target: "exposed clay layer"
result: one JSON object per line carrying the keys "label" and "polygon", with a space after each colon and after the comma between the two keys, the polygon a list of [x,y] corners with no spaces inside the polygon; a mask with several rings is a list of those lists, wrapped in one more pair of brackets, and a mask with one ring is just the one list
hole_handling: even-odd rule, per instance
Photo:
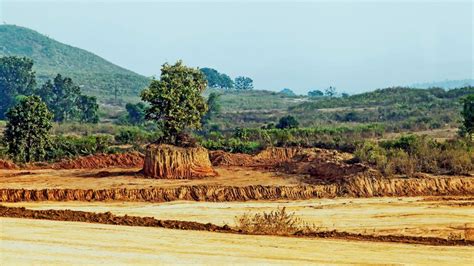
{"label": "exposed clay layer", "polygon": [[[110,213],[98,213],[67,210],[32,210],[19,207],[7,207],[0,205],[0,217],[23,218],[63,221],[86,222],[116,225],[137,226],[157,227],[173,229],[190,230],[208,231],[226,233],[237,233],[246,234],[244,232],[234,229],[226,225],[220,226],[209,223],[205,224],[196,222],[169,220],[158,220],[152,217],[122,216],[117,216]],[[452,246],[459,245],[474,245],[474,241],[468,240],[449,240],[441,238],[431,237],[423,237],[403,236],[387,235],[383,236],[377,235],[366,235],[334,231],[320,231],[316,232],[297,232],[293,235],[287,236],[318,238],[333,238],[353,240],[384,242],[394,242],[415,244],[436,245]]]}
{"label": "exposed clay layer", "polygon": [[101,190],[85,189],[44,189],[38,190],[16,189],[0,189],[0,202],[39,201],[66,201],[70,200],[85,201],[102,201],[111,200],[157,202],[163,202],[179,200],[200,201],[237,201],[260,200],[278,200],[282,199],[297,200],[316,198],[351,197],[410,196],[469,196],[474,195],[474,178],[439,178],[417,179],[385,179],[365,178],[359,177],[340,184],[300,186],[263,186],[259,185],[238,187],[232,186],[209,186],[203,185],[193,186],[142,188],[144,189],[105,189]]}
{"label": "exposed clay layer", "polygon": [[17,165],[12,162],[4,160],[0,160],[0,169],[9,169],[7,170],[19,169],[19,167]]}
{"label": "exposed clay layer", "polygon": [[204,147],[184,148],[163,144],[159,145],[151,144],[146,148],[145,160],[143,168],[143,172],[146,177],[154,178],[175,179],[181,179],[200,178],[212,176],[216,176],[217,174],[213,169],[210,161],[208,152]]}

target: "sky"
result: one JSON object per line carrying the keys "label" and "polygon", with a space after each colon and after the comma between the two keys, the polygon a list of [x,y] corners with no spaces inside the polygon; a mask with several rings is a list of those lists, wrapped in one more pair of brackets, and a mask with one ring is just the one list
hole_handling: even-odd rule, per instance
{"label": "sky", "polygon": [[472,1],[337,1],[200,1],[116,1],[112,0],[92,1],[80,1],[0,0],[0,21],[30,28],[64,43],[90,51],[116,64],[146,76],[159,76],[160,66],[166,62],[173,63],[181,58],[187,65],[195,67],[212,67],[233,77],[244,75],[252,78],[256,89],[279,90],[289,88],[298,93],[335,86],[339,91],[354,93],[392,86],[451,79],[465,79],[474,77],[473,64],[473,13],[474,9]]}

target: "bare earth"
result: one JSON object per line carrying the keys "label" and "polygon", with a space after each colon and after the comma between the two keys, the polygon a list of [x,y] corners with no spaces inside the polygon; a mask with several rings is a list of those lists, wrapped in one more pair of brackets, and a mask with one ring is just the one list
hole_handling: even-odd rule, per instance
{"label": "bare earth", "polygon": [[67,188],[70,189],[88,189],[125,188],[169,187],[175,187],[187,185],[222,185],[237,186],[260,185],[287,186],[300,185],[305,176],[299,175],[292,175],[274,172],[263,171],[239,167],[214,167],[220,176],[201,179],[190,180],[168,179],[148,179],[138,176],[137,172],[141,170],[140,168],[123,168],[89,169],[57,170],[52,169],[34,170],[0,170],[0,188],[23,189]]}
{"label": "bare earth", "polygon": [[470,265],[474,257],[474,247],[449,247],[344,241],[338,240],[310,239],[264,236],[251,236],[191,231],[81,223],[5,218],[1,218],[0,251],[0,263],[6,265],[35,264],[39,265],[102,264],[112,265],[123,264],[173,264],[177,263],[208,264],[230,264],[235,263],[274,264],[418,264],[443,265]]}
{"label": "bare earth", "polygon": [[448,200],[437,197],[424,199],[425,198],[376,198],[354,199],[349,198],[329,199],[319,199],[300,201],[284,201],[264,202],[260,201],[246,202],[194,202],[178,201],[163,203],[105,202],[35,202],[1,203],[5,206],[16,207],[20,206],[35,210],[58,209],[65,209],[95,212],[105,212],[109,211],[117,215],[126,215],[153,217],[160,219],[191,221],[221,225],[227,224],[234,225],[235,217],[247,213],[254,213],[269,212],[277,208],[286,207],[289,212],[293,212],[305,221],[314,224],[322,230],[334,230],[366,234],[421,236],[427,236],[447,238],[451,233],[463,236],[465,227],[471,227],[474,222],[474,199],[457,198]]}

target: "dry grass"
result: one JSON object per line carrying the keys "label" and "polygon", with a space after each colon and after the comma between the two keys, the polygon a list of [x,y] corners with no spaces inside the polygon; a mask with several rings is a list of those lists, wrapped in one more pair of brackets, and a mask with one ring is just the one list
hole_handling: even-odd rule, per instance
{"label": "dry grass", "polygon": [[306,223],[300,218],[296,217],[294,213],[288,213],[285,207],[267,213],[267,212],[252,214],[248,213],[235,218],[236,229],[249,234],[270,235],[292,235],[298,232],[316,232],[320,229],[313,224]]}

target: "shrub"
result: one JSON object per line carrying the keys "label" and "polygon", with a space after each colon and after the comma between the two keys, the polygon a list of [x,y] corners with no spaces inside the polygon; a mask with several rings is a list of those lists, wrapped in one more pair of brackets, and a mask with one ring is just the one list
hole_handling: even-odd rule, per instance
{"label": "shrub", "polygon": [[108,135],[98,135],[94,136],[81,137],[69,136],[58,136],[53,139],[53,146],[48,152],[47,156],[48,160],[57,160],[61,159],[66,158],[89,155],[99,153],[106,153],[110,151],[110,145],[112,142],[112,136]]}

